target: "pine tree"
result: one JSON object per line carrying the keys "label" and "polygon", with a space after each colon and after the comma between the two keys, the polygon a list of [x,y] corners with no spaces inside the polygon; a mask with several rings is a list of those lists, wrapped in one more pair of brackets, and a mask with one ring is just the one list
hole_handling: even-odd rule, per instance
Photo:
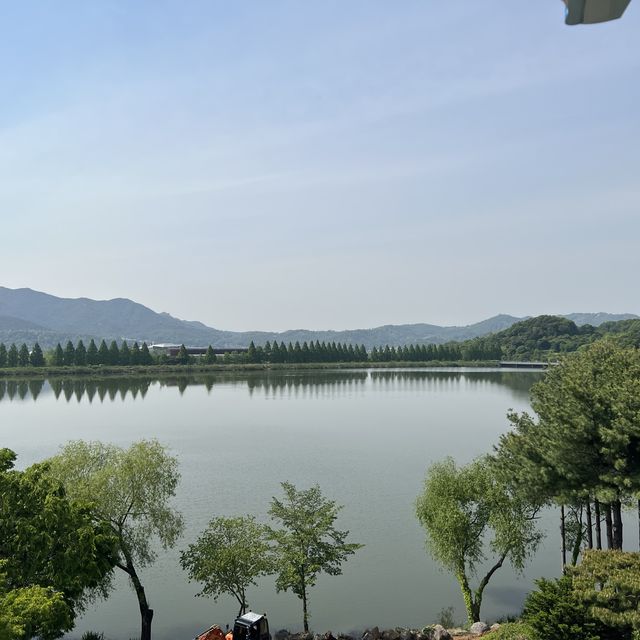
{"label": "pine tree", "polygon": [[119,364],[122,365],[127,366],[131,364],[131,353],[128,345],[126,341],[123,341],[120,349],[119,358]]}
{"label": "pine tree", "polygon": [[69,340],[66,345],[64,352],[64,366],[71,366],[75,364],[75,348],[72,342]]}
{"label": "pine tree", "polygon": [[176,359],[179,364],[185,365],[189,363],[189,357],[188,353],[184,344],[181,344],[177,355]]}
{"label": "pine tree", "polygon": [[120,361],[120,351],[118,347],[117,343],[114,339],[110,344],[109,349],[108,363],[113,366],[117,366]]}
{"label": "pine tree", "polygon": [[25,367],[29,365],[29,350],[26,344],[23,343],[20,348],[18,355],[18,365],[21,367]]}
{"label": "pine tree", "polygon": [[131,349],[130,356],[130,363],[133,365],[139,365],[141,362],[141,354],[139,345],[136,340],[133,345]]}
{"label": "pine tree", "polygon": [[39,367],[44,366],[45,362],[43,353],[40,345],[36,342],[30,355],[30,362],[31,366],[35,367]]}
{"label": "pine tree", "polygon": [[253,341],[251,341],[247,352],[246,357],[247,362],[252,363],[257,363],[258,359],[255,345]]}
{"label": "pine tree", "polygon": [[87,363],[87,353],[86,349],[82,340],[79,340],[76,346],[75,351],[74,361],[76,366],[85,366]]}
{"label": "pine tree", "polygon": [[205,363],[208,364],[215,364],[216,362],[216,355],[211,345],[209,345],[206,352],[205,357]]}
{"label": "pine tree", "polygon": [[153,365],[153,357],[150,352],[147,343],[144,341],[141,350],[141,365]]}
{"label": "pine tree", "polygon": [[98,350],[94,340],[92,338],[87,349],[87,354],[86,361],[88,365],[94,365],[98,364]]}
{"label": "pine tree", "polygon": [[107,365],[110,361],[109,350],[106,343],[104,339],[103,339],[100,344],[98,351],[97,364],[103,365]]}
{"label": "pine tree", "polygon": [[6,367],[7,365],[7,351],[6,347],[4,343],[0,343],[0,368]]}
{"label": "pine tree", "polygon": [[15,344],[16,343],[12,343],[9,348],[7,356],[7,366],[13,368],[18,366],[18,350]]}
{"label": "pine tree", "polygon": [[60,343],[59,342],[53,352],[52,359],[52,365],[58,367],[64,366],[64,353]]}

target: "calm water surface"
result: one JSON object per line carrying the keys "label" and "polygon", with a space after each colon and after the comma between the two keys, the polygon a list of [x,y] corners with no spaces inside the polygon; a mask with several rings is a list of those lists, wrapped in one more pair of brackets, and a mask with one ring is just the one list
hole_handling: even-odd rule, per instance
{"label": "calm water surface", "polygon": [[[138,439],[156,437],[180,459],[182,479],[174,504],[185,516],[186,532],[175,550],[160,555],[156,564],[140,572],[154,613],[154,636],[160,640],[190,638],[213,622],[231,624],[237,608],[233,599],[194,598],[198,586],[189,583],[178,562],[178,551],[194,540],[213,516],[251,513],[265,521],[271,496],[280,495],[280,481],[290,481],[302,489],[318,482],[326,496],[344,505],[337,526],[351,530],[351,540],[367,545],[344,565],[344,576],[322,576],[311,594],[311,626],[317,630],[349,631],[370,626],[422,626],[435,620],[441,608],[452,605],[461,621],[465,615],[457,584],[451,576],[441,572],[424,551],[424,535],[414,516],[414,502],[429,464],[451,454],[462,464],[488,451],[507,428],[506,410],[527,410],[529,388],[542,374],[524,371],[392,370],[226,374],[158,380],[135,379],[0,382],[0,414],[1,444],[17,451],[20,468],[56,453],[60,445],[71,439],[102,440],[125,446]],[[495,575],[485,594],[483,617],[491,618],[517,611],[535,576],[558,574],[558,541],[555,520],[551,520],[547,539],[522,579],[506,568]],[[86,630],[104,631],[108,639],[133,638],[140,632],[136,598],[123,578],[111,597],[87,610],[72,635],[78,637]],[[272,629],[300,627],[300,603],[292,593],[275,593],[273,578],[266,578],[248,593],[253,610],[268,611]]]}

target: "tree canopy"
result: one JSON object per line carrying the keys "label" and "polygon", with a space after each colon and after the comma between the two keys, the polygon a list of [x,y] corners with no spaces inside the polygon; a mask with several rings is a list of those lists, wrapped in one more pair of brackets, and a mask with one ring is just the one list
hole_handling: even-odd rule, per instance
{"label": "tree canopy", "polygon": [[[433,465],[427,471],[423,493],[417,498],[416,515],[426,531],[427,548],[434,559],[454,575],[459,582],[470,622],[479,621],[483,592],[492,576],[507,558],[516,570],[522,570],[526,560],[536,549],[542,537],[535,521],[540,505],[532,502],[496,477],[487,458],[481,458],[463,467],[458,467],[450,457]],[[490,553],[489,567],[474,591],[470,585],[470,579],[488,558]],[[485,540],[490,536],[488,550]]]}
{"label": "tree canopy", "polygon": [[308,632],[309,613],[308,609],[309,595],[308,590],[315,585],[319,574],[340,575],[342,571],[342,563],[364,545],[346,542],[349,532],[338,530],[333,526],[342,507],[324,497],[318,485],[305,490],[299,490],[290,482],[284,482],[280,484],[284,492],[284,499],[273,498],[269,510],[270,517],[279,524],[281,528],[269,528],[269,537],[274,543],[276,579],[276,587],[278,591],[290,590],[302,600],[304,631]]}
{"label": "tree canopy", "polygon": [[255,584],[258,577],[269,574],[273,567],[270,547],[266,538],[267,528],[257,522],[253,516],[241,516],[239,517],[220,517],[212,519],[197,541],[181,553],[181,563],[184,569],[188,571],[189,578],[203,584],[202,591],[196,595],[211,596],[216,600],[222,595],[229,594],[237,599],[239,606],[239,616],[247,610],[246,592],[248,587]]}
{"label": "tree canopy", "polygon": [[178,463],[159,442],[142,440],[133,444],[127,449],[103,443],[78,441],[69,443],[50,462],[52,472],[63,481],[71,496],[77,499],[91,502],[94,517],[109,528],[117,542],[117,566],[129,576],[137,596],[142,622],[142,640],[149,640],[153,610],[149,607],[144,587],[136,570],[153,562],[157,555],[153,542],[157,540],[164,549],[174,546],[183,529],[183,519],[170,505],[179,480]]}

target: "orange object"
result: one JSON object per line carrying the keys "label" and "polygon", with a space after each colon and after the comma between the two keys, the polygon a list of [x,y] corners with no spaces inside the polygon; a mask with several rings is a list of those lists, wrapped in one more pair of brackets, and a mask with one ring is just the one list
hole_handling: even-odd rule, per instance
{"label": "orange object", "polygon": [[197,637],[196,640],[224,640],[225,637],[223,632],[218,625],[214,625],[208,629]]}
{"label": "orange object", "polygon": [[226,640],[233,640],[233,633],[234,632],[230,631],[226,634],[225,639]]}

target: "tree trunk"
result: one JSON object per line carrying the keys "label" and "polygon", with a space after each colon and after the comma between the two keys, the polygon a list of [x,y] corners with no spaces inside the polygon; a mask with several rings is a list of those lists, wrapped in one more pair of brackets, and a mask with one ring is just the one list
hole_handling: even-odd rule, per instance
{"label": "tree trunk", "polygon": [[148,605],[144,588],[140,581],[134,566],[132,558],[125,546],[121,542],[121,548],[126,561],[125,565],[119,564],[117,565],[129,575],[137,597],[141,616],[141,640],[151,640],[151,625],[154,612]]}
{"label": "tree trunk", "polygon": [[606,530],[607,540],[607,546],[609,550],[613,549],[613,533],[612,512],[610,503],[604,503],[605,513]]}
{"label": "tree trunk", "polygon": [[464,569],[463,569],[456,572],[456,577],[459,583],[462,593],[466,611],[469,622],[472,623],[476,621],[475,616],[476,615],[473,597]]}
{"label": "tree trunk", "polygon": [[[594,502],[595,509],[596,539],[596,547],[598,550],[602,550],[601,525],[600,502],[596,499]],[[639,502],[639,510],[640,508],[640,500]]]}
{"label": "tree trunk", "polygon": [[302,596],[303,604],[303,620],[304,632],[307,633],[309,632],[308,619],[308,612],[307,601],[306,590],[306,586],[303,582]]}
{"label": "tree trunk", "polygon": [[505,551],[498,560],[484,577],[475,592],[475,598],[472,603],[473,622],[477,622],[481,620],[480,615],[480,610],[483,596],[483,592],[493,574],[502,566],[508,552],[509,551]]}
{"label": "tree trunk", "polygon": [[640,549],[640,498],[638,501],[638,515],[639,533],[639,551]]}
{"label": "tree trunk", "polygon": [[593,529],[592,514],[590,497],[588,495],[586,505],[587,529],[587,544],[589,549],[593,549]]}
{"label": "tree trunk", "polygon": [[566,538],[565,515],[565,506],[561,504],[561,523],[560,527],[561,531],[561,538],[562,560],[562,570],[564,573],[566,566]]}
{"label": "tree trunk", "polygon": [[614,549],[622,550],[623,542],[623,531],[622,514],[621,512],[622,508],[621,501],[618,499],[612,503],[613,521],[613,539]]}

